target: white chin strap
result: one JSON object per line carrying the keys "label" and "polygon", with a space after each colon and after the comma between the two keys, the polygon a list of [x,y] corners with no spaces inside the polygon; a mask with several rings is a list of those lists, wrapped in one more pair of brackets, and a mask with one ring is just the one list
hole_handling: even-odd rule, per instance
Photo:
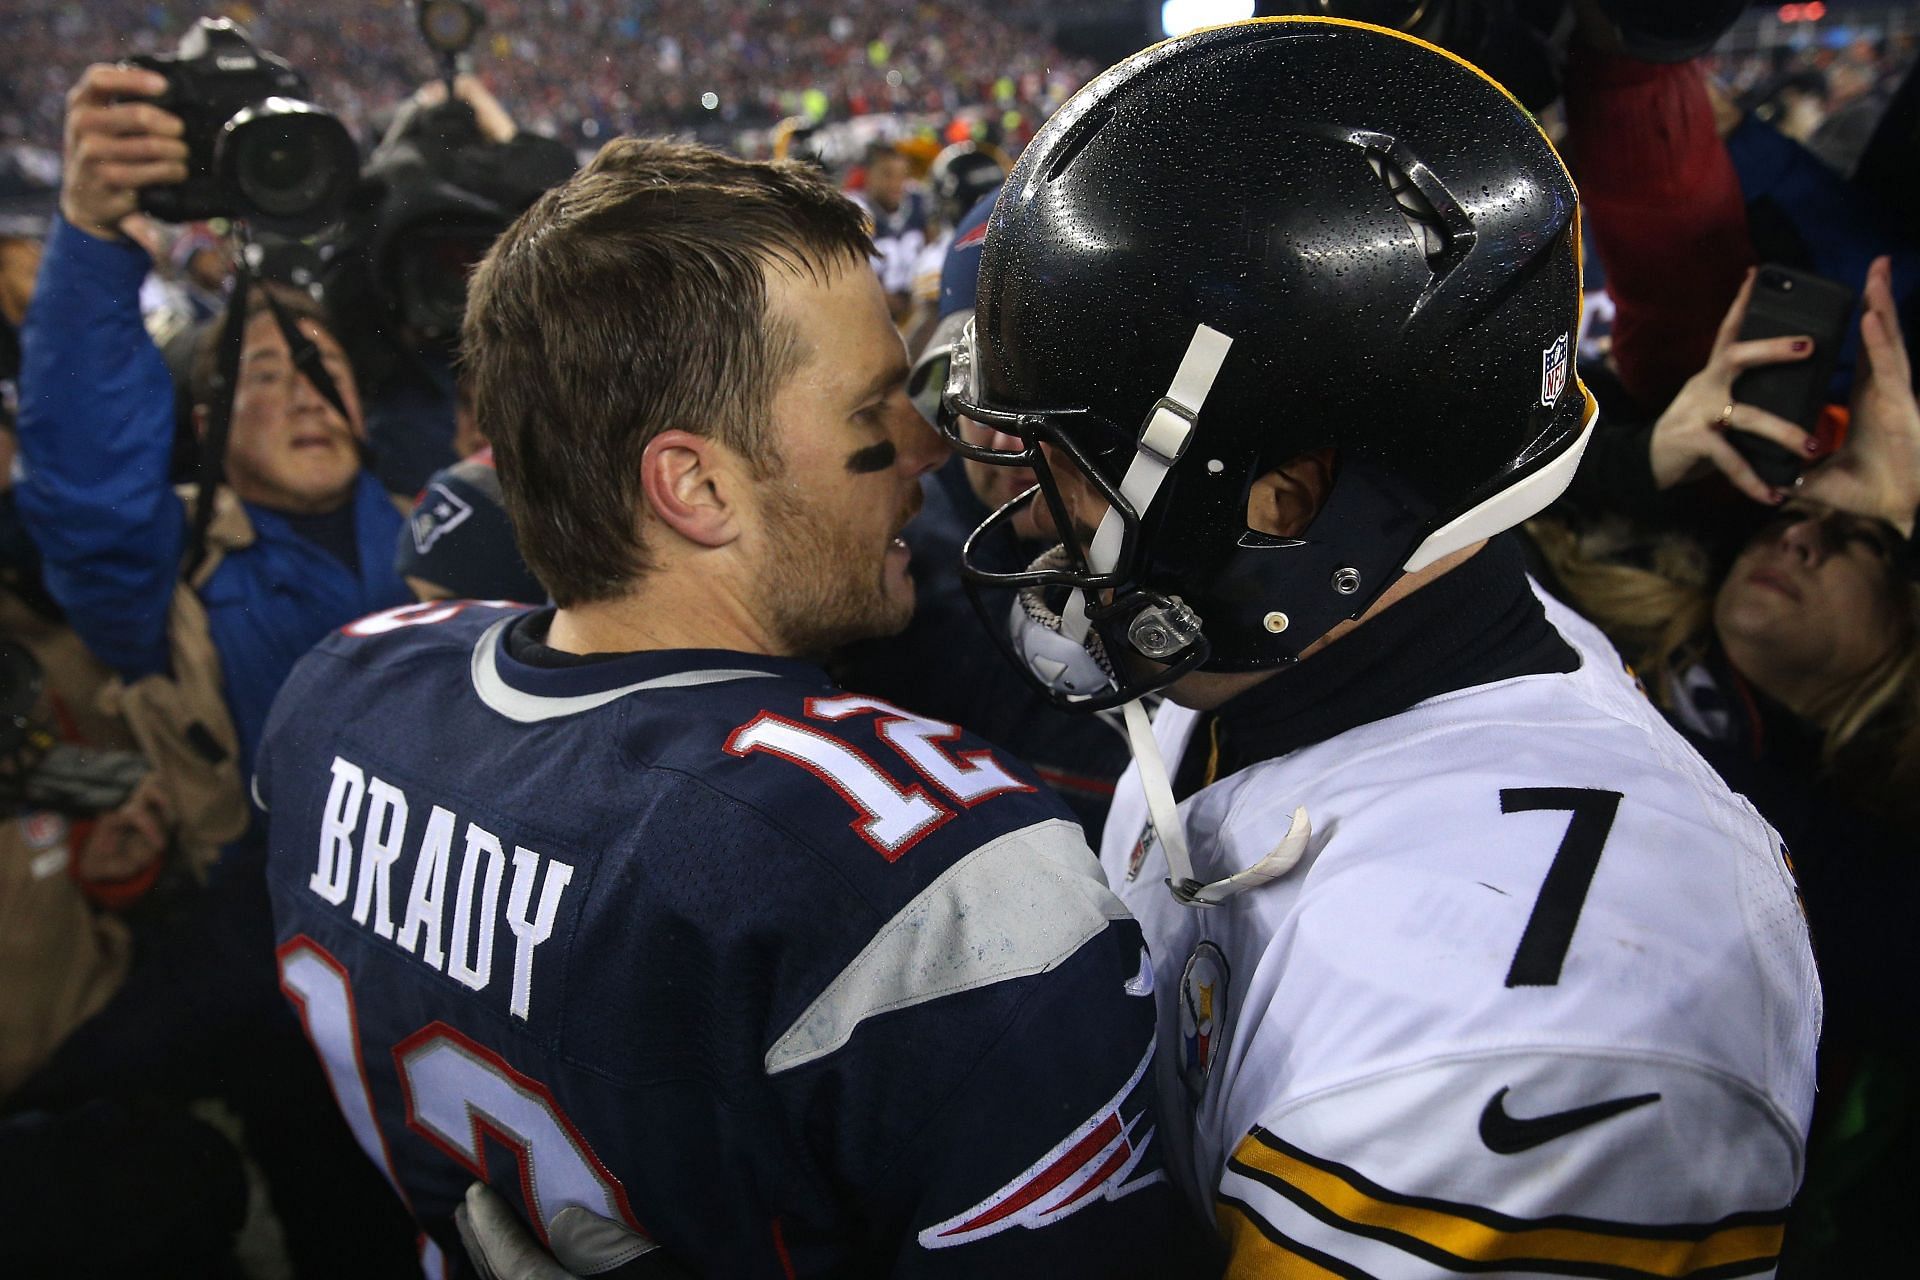
{"label": "white chin strap", "polygon": [[[1134,512],[1143,519],[1170,470],[1191,441],[1197,419],[1234,340],[1202,323],[1198,325],[1166,395],[1155,405],[1139,435],[1134,456],[1119,489]],[[1124,539],[1124,522],[1118,511],[1109,507],[1086,554],[1089,568],[1096,576],[1112,572]],[[1084,640],[1088,626],[1084,592],[1072,590],[1062,612],[1062,632],[1075,642]]]}
{"label": "white chin strap", "polygon": [[[1136,698],[1122,708],[1131,750],[1148,804],[1149,819],[1168,860],[1170,886],[1177,900],[1192,906],[1214,906],[1245,890],[1280,877],[1299,861],[1309,843],[1311,828],[1304,808],[1296,809],[1288,833],[1272,852],[1244,871],[1210,883],[1197,881],[1167,770],[1144,705]],[[1191,442],[1200,413],[1232,345],[1232,338],[1203,324],[1197,327],[1166,395],[1154,407],[1139,436],[1134,456],[1120,485],[1121,493],[1136,514],[1144,518],[1169,472]],[[1112,573],[1124,538],[1124,520],[1112,507],[1102,519],[1087,553],[1088,568],[1095,574]],[[1075,588],[1062,609],[1055,639],[1067,641],[1059,649],[1088,654],[1089,626],[1085,593]],[[1045,656],[1030,651],[1029,661],[1051,684],[1061,682],[1078,663],[1063,661],[1064,654],[1058,650]],[[1015,603],[1016,632],[1028,611]]]}
{"label": "white chin strap", "polygon": [[1176,899],[1186,905],[1204,908],[1221,904],[1236,894],[1270,882],[1289,872],[1304,855],[1311,837],[1311,822],[1304,807],[1295,808],[1287,833],[1271,852],[1243,870],[1211,883],[1197,880],[1167,770],[1149,719],[1137,698],[1123,707],[1131,749],[1148,805],[1149,817],[1165,855],[1169,871],[1168,884]]}

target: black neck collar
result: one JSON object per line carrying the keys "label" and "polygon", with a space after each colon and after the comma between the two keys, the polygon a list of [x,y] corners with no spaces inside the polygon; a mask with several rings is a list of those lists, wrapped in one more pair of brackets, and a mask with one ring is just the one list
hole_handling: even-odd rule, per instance
{"label": "black neck collar", "polygon": [[1547,620],[1527,581],[1522,554],[1511,535],[1502,535],[1463,564],[1423,587],[1307,660],[1286,668],[1202,718],[1180,767],[1174,788],[1181,798],[1221,777],[1395,714],[1440,694],[1524,675],[1571,672],[1580,665],[1577,655]]}

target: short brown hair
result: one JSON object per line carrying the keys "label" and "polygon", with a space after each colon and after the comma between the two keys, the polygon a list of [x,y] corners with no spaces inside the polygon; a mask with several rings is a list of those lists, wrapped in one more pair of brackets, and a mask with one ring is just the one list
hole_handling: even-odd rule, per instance
{"label": "short brown hair", "polygon": [[[297,327],[303,321],[312,321],[338,343],[331,318],[326,308],[308,292],[283,283],[255,281],[247,291],[246,323],[249,327],[257,316],[268,313],[268,293]],[[218,393],[217,380],[220,340],[227,312],[223,310],[204,326],[196,339],[189,367],[187,388],[191,404],[197,407],[212,405]]]}
{"label": "short brown hair", "polygon": [[794,162],[748,162],[699,146],[623,137],[609,144],[571,181],[545,194],[500,237],[473,276],[463,332],[464,363],[472,382],[480,430],[493,445],[507,507],[526,563],[561,607],[618,597],[650,566],[637,517],[642,502],[640,459],[650,439],[670,428],[716,438],[768,475],[780,465],[764,428],[776,387],[798,365],[804,349],[797,331],[770,318],[764,272],[770,261],[815,274],[840,261],[864,261],[872,249],[862,213],[813,168]]}

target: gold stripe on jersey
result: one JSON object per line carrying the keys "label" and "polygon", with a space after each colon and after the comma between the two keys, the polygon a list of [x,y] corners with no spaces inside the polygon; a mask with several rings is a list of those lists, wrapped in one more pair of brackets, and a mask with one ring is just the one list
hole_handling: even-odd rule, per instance
{"label": "gold stripe on jersey", "polygon": [[1227,1167],[1263,1184],[1331,1227],[1389,1244],[1435,1264],[1461,1271],[1524,1268],[1558,1274],[1642,1280],[1647,1277],[1687,1277],[1711,1280],[1773,1269],[1783,1237],[1784,1210],[1735,1214],[1711,1223],[1642,1225],[1563,1215],[1534,1219],[1514,1218],[1477,1206],[1397,1193],[1377,1185],[1348,1167],[1312,1155],[1257,1127],[1243,1140]]}

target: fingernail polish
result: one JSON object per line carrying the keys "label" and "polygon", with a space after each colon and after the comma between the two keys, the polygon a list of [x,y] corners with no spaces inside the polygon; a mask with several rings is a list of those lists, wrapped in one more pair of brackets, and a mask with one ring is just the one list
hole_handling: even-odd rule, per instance
{"label": "fingernail polish", "polygon": [[1816,454],[1820,451],[1820,441],[1816,438],[1810,438],[1805,441],[1804,448],[1809,455]]}
{"label": "fingernail polish", "polygon": [[1770,491],[1769,498],[1770,503],[1776,505],[1783,503],[1786,499],[1787,495],[1785,491],[1780,489],[1774,489]]}
{"label": "fingernail polish", "polygon": [[1800,339],[1792,342],[1792,350],[1796,353],[1803,353],[1811,349],[1812,345],[1811,341],[1804,339]]}

